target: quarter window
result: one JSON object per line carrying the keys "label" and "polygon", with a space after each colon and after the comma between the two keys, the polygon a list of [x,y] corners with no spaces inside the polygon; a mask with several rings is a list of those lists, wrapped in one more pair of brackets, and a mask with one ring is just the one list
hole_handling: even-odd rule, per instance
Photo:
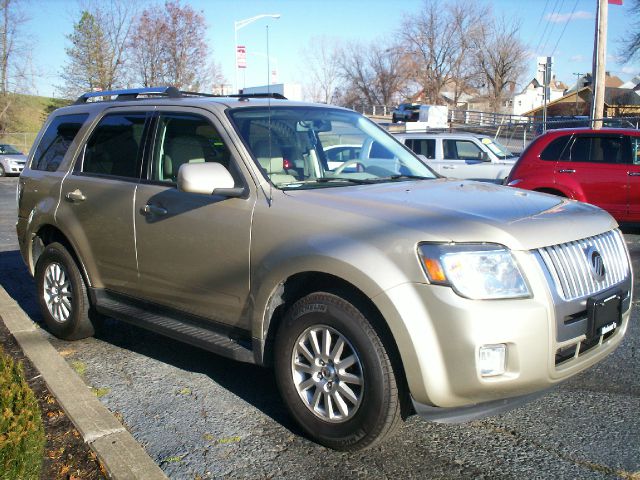
{"label": "quarter window", "polygon": [[82,168],[83,173],[131,178],[139,178],[140,168],[142,139],[146,117],[146,113],[119,113],[105,116],[99,123],[90,137],[85,150]]}
{"label": "quarter window", "polygon": [[554,139],[545,149],[541,152],[540,157],[541,160],[547,160],[556,161],[562,158],[563,153],[570,139],[572,138],[570,134],[562,137]]}
{"label": "quarter window", "polygon": [[56,171],[63,159],[69,147],[85,121],[88,117],[88,114],[75,114],[71,115],[61,115],[54,118],[48,126],[37,147],[31,165],[31,169],[47,171]]}
{"label": "quarter window", "polygon": [[237,180],[237,174],[230,164],[230,152],[215,127],[205,119],[195,115],[161,114],[158,123],[150,179],[154,181],[167,182],[176,182],[179,169],[181,165],[186,164],[210,162],[217,162],[226,167]]}

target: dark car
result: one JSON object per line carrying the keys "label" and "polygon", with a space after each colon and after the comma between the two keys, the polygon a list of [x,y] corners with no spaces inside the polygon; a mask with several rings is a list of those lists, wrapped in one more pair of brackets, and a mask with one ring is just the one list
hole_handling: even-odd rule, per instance
{"label": "dark car", "polygon": [[396,123],[399,121],[417,121],[419,117],[420,104],[404,103],[399,105],[392,113],[392,122]]}
{"label": "dark car", "polygon": [[550,193],[594,204],[608,211],[620,222],[640,223],[640,131],[629,129],[602,129],[598,130],[574,128],[550,131],[534,140],[523,153],[511,172],[507,181],[508,185],[530,190]]}

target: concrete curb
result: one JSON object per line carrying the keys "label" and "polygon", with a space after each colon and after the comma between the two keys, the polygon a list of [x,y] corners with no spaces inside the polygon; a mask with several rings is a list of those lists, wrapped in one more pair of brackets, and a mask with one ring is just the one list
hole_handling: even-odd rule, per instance
{"label": "concrete curb", "polygon": [[84,440],[96,454],[106,469],[109,476],[114,479],[141,479],[162,480],[168,478],[123,426],[99,400],[53,347],[41,332],[39,328],[0,285],[0,317],[10,332],[14,336],[26,355],[42,376],[49,389],[82,436]]}

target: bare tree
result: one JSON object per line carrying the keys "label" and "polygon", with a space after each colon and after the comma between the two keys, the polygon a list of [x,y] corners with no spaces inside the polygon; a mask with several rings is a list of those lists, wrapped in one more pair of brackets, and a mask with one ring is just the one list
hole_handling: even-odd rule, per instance
{"label": "bare tree", "polygon": [[196,11],[188,5],[181,5],[179,0],[173,0],[164,2],[164,9],[153,7],[144,10],[135,25],[130,44],[135,67],[133,73],[135,81],[146,86],[162,84],[168,84],[181,88],[197,89],[214,80],[211,76],[213,71],[210,63],[208,46],[205,41],[207,28],[203,13]]}
{"label": "bare tree", "polygon": [[348,104],[357,101],[371,105],[391,105],[394,101],[397,94],[404,91],[407,81],[406,57],[402,49],[396,46],[387,46],[381,41],[374,41],[368,45],[358,44],[350,44],[348,48],[342,47],[340,57],[340,74],[345,82],[342,102]]}
{"label": "bare tree", "polygon": [[332,102],[341,80],[340,75],[339,50],[338,44],[332,39],[325,36],[311,38],[308,45],[302,52],[302,56],[304,59],[305,95],[313,101],[327,104]]}
{"label": "bare tree", "polygon": [[527,54],[526,48],[519,36],[520,23],[516,21],[510,21],[504,18],[500,18],[487,25],[483,25],[483,31],[474,38],[477,63],[491,99],[493,111],[498,112],[501,108],[510,87],[516,85],[524,70]]}
{"label": "bare tree", "polygon": [[434,0],[425,0],[423,9],[417,14],[406,16],[403,21],[400,32],[404,47],[410,61],[411,77],[421,88],[428,102],[432,104],[443,104],[441,93],[445,87],[453,87],[455,103],[466,89],[477,71],[470,59],[474,43],[471,38],[478,35],[490,14],[490,9],[484,4],[459,1],[446,5]]}
{"label": "bare tree", "polygon": [[65,50],[69,61],[61,75],[65,82],[64,93],[71,96],[87,90],[108,90],[124,84],[124,60],[132,23],[135,13],[131,11],[131,6],[123,0],[111,0],[97,4],[88,4],[82,12],[79,20],[74,25],[73,32],[66,37],[72,44]]}
{"label": "bare tree", "polygon": [[631,25],[630,31],[625,32],[625,38],[621,40],[622,47],[621,54],[627,63],[632,60],[640,58],[640,0],[632,0],[630,8],[634,17],[634,21]]}

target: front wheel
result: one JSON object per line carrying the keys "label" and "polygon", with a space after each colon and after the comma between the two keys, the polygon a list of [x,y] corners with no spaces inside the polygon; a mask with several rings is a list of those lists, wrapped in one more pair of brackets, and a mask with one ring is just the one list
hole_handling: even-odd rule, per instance
{"label": "front wheel", "polygon": [[306,432],[319,443],[333,449],[351,451],[369,447],[391,434],[401,421],[400,397],[391,361],[378,334],[360,311],[349,302],[335,295],[320,292],[308,295],[295,303],[287,313],[279,330],[275,346],[275,372],[280,392],[290,412]]}
{"label": "front wheel", "polygon": [[2,177],[6,176],[6,172],[2,164],[0,164],[0,177]]}
{"label": "front wheel", "polygon": [[94,327],[89,317],[90,311],[90,303],[88,298],[86,285],[74,259],[63,245],[55,242],[46,247],[37,262],[35,270],[35,277],[41,311],[47,326],[54,335],[65,340],[75,340],[88,337],[94,334]]}

